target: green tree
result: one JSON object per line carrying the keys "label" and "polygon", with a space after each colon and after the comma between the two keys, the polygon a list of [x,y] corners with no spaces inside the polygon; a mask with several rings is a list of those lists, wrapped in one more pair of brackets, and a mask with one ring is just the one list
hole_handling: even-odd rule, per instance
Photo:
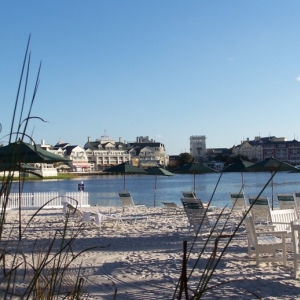
{"label": "green tree", "polygon": [[183,153],[179,154],[179,165],[182,166],[185,164],[192,162],[194,158],[193,157],[191,154],[184,152],[186,153]]}

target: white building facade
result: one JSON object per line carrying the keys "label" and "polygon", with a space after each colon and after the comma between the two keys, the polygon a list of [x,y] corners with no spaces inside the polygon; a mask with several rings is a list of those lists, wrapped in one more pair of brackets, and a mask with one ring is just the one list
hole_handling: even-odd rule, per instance
{"label": "white building facade", "polygon": [[93,166],[94,170],[102,170],[111,166],[120,164],[124,162],[130,162],[130,157],[129,152],[125,143],[122,142],[122,138],[119,138],[119,142],[117,142],[106,135],[104,135],[100,138],[95,141],[91,141],[89,137],[87,142],[84,146],[85,151],[89,162]]}
{"label": "white building facade", "polygon": [[206,136],[204,135],[192,135],[194,136],[190,136],[190,153],[194,158],[201,157],[199,158],[204,158],[206,154]]}

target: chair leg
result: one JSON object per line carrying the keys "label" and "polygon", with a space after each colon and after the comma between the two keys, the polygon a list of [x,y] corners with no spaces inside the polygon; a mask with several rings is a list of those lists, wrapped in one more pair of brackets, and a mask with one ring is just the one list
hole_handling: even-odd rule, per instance
{"label": "chair leg", "polygon": [[298,258],[296,257],[294,257],[294,278],[296,279],[298,277],[299,273],[299,269]]}
{"label": "chair leg", "polygon": [[258,268],[259,264],[259,253],[260,252],[256,251],[256,265]]}
{"label": "chair leg", "polygon": [[250,257],[252,254],[251,247],[251,245],[248,240],[248,256]]}
{"label": "chair leg", "polygon": [[283,247],[282,252],[283,250],[282,256],[283,254],[283,265],[286,266],[287,264],[286,251],[286,247],[284,243]]}

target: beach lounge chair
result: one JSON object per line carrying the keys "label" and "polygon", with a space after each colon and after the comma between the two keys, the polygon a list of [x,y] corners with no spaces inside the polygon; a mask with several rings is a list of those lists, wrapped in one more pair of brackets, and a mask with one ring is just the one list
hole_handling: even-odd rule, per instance
{"label": "beach lounge chair", "polygon": [[[190,191],[182,191],[183,198],[188,199],[196,199],[196,194],[194,192]],[[216,208],[215,206],[211,206],[210,205],[209,210],[212,210]],[[202,203],[204,207],[206,207],[209,205],[206,203]]]}
{"label": "beach lounge chair", "polygon": [[264,197],[262,196],[257,198],[256,196],[251,196],[247,199],[249,199],[249,203],[251,206],[253,202],[254,203],[252,207],[250,212],[252,217],[255,224],[269,224],[271,221],[271,211],[268,197]]}
{"label": "beach lounge chair", "polygon": [[101,229],[104,223],[106,224],[108,223],[112,223],[114,228],[121,223],[122,224],[123,224],[121,220],[121,215],[119,214],[104,214],[99,212],[99,213],[96,214],[95,221],[96,225]]}
{"label": "beach lounge chair", "polygon": [[161,202],[163,205],[164,210],[167,212],[176,212],[174,213],[180,212],[180,214],[183,210],[183,207],[176,204],[177,203],[171,202]]}
{"label": "beach lounge chair", "polygon": [[183,198],[192,199],[196,199],[196,196],[194,192],[190,191],[182,191],[182,194]]}
{"label": "beach lounge chair", "polygon": [[75,206],[71,203],[67,201],[66,201],[64,202],[63,203],[63,207],[62,212],[64,217],[66,218],[67,216],[75,219],[76,222],[83,222],[89,225],[91,225],[92,222],[95,221],[95,214],[94,214],[90,212],[82,211]]}
{"label": "beach lounge chair", "polygon": [[232,210],[235,211],[239,211],[243,212],[246,211],[247,207],[247,205],[245,197],[244,192],[238,192],[236,193],[230,193],[230,197],[232,204]]}
{"label": "beach lounge chair", "polygon": [[292,240],[294,256],[293,259],[293,265],[294,269],[293,274],[295,279],[297,278],[300,272],[299,266],[300,254],[300,225],[299,221],[292,221],[291,224]]}
{"label": "beach lounge chair", "polygon": [[96,224],[101,230],[101,226],[104,224],[109,223],[113,223],[113,228],[114,228],[119,225],[126,226],[126,224],[130,223],[135,224],[138,222],[136,221],[145,221],[145,225],[147,224],[148,218],[147,216],[138,215],[124,216],[120,215],[122,214],[104,214],[99,212],[99,213],[96,214]]}
{"label": "beach lounge chair", "polygon": [[199,226],[201,226],[199,232],[200,236],[205,229],[209,233],[212,228],[212,226],[209,220],[206,212],[207,210],[203,205],[202,201],[200,199],[186,198],[181,198],[181,201],[183,205],[183,207],[189,222],[189,231],[193,228],[196,233],[198,232]]}
{"label": "beach lounge chair", "polygon": [[298,212],[300,209],[300,191],[295,191],[294,193],[294,197],[296,202]]}
{"label": "beach lounge chair", "polygon": [[277,194],[277,198],[279,207],[281,209],[297,209],[297,204],[294,197],[294,194]]}
{"label": "beach lounge chair", "polygon": [[[199,234],[203,237],[204,233],[209,234],[216,224],[216,222],[211,221],[208,216],[206,212],[207,212],[207,210],[200,199],[193,199],[181,198],[181,203],[182,201],[184,211],[188,219],[189,225],[189,231],[194,228],[195,233],[199,232]],[[219,225],[224,225],[224,223],[219,220],[217,225],[219,228]],[[229,222],[228,225],[230,225]],[[218,228],[215,229],[218,230]]]}
{"label": "beach lounge chair", "polygon": [[120,198],[123,210],[123,212],[127,209],[130,211],[137,212],[135,211],[139,208],[146,208],[146,206],[144,205],[135,205],[134,201],[133,200],[130,192],[128,191],[120,191],[122,192],[118,192],[119,198]]}
{"label": "beach lounge chair", "polygon": [[[286,231],[256,231],[254,224],[253,218],[250,216],[245,216],[244,222],[246,229],[248,240],[248,253],[249,257],[255,254],[256,258],[256,264],[258,267],[261,262],[282,262],[286,267],[286,248],[285,239]],[[276,257],[276,250],[282,250],[282,256]],[[266,256],[266,254],[270,254],[273,256]],[[276,237],[280,233],[280,238]],[[264,254],[261,257],[260,254]]]}

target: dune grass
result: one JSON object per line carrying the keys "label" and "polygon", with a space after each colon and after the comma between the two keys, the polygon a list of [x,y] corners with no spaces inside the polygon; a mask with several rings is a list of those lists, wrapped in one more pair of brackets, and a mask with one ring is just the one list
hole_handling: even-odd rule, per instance
{"label": "dune grass", "polygon": [[[23,181],[19,186],[20,197],[24,180],[42,180],[34,177],[27,178],[14,176],[16,172],[12,169],[7,171],[1,178],[0,198],[1,202],[0,209],[0,299],[34,299],[39,300],[50,299],[82,299],[86,288],[86,280],[81,271],[81,255],[87,251],[93,250],[99,246],[88,248],[78,252],[74,251],[74,245],[84,225],[74,227],[71,213],[67,213],[56,229],[47,234],[46,238],[32,240],[28,238],[36,226],[35,217],[43,211],[44,206],[34,212],[26,223],[15,220],[11,223],[6,222],[7,209],[11,185],[14,180]],[[25,53],[13,115],[10,133],[3,137],[10,142],[14,141],[22,141],[27,137],[33,144],[33,139],[27,134],[28,122],[32,119],[43,119],[31,116],[31,111],[36,95],[39,83],[40,66],[36,80],[33,94],[30,101],[27,116],[23,116],[26,105],[26,94],[30,68],[29,37]],[[69,174],[59,174],[55,179],[67,179],[76,177]],[[19,220],[21,220],[21,200],[19,206]],[[19,104],[20,94],[23,94],[23,101]],[[67,275],[72,272],[71,276]]]}

